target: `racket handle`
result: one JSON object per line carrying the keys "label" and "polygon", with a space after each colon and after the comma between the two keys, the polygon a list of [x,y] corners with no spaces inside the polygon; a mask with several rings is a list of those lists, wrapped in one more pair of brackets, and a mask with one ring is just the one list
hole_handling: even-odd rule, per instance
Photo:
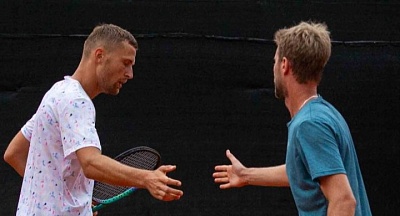
{"label": "racket handle", "polygon": [[92,212],[95,212],[105,207],[109,204],[113,203],[123,198],[132,194],[138,188],[129,188],[128,190],[123,193],[120,194],[110,199],[105,201],[105,203],[100,203],[95,206],[92,207]]}
{"label": "racket handle", "polygon": [[92,212],[95,212],[105,207],[105,204],[99,204],[97,205],[92,207]]}

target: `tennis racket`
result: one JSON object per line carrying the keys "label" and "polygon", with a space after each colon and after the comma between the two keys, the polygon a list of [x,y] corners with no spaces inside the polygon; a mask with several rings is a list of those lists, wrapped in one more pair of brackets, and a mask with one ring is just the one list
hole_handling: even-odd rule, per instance
{"label": "tennis racket", "polygon": [[[155,150],[149,147],[144,146],[140,146],[128,150],[118,155],[114,159],[120,162],[129,166],[141,169],[151,170],[155,170],[160,166],[161,162],[161,158],[159,153]],[[96,181],[94,186],[93,193],[93,200],[98,204],[92,207],[93,212],[97,211],[112,203],[116,202],[127,196],[131,195],[137,188],[112,185]]]}

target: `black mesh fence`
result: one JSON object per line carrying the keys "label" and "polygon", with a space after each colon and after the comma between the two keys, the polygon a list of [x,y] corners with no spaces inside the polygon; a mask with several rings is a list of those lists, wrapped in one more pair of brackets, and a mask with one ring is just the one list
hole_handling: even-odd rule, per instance
{"label": "black mesh fence", "polygon": [[[285,159],[288,113],[282,101],[275,99],[272,70],[275,47],[271,37],[277,29],[310,19],[326,22],[331,30],[333,42],[332,56],[326,68],[319,93],[338,108],[347,120],[352,132],[371,205],[374,215],[397,215],[400,203],[397,181],[399,162],[399,112],[400,27],[397,13],[400,4],[395,1],[353,2],[323,1],[83,1],[17,1],[0,3],[0,123],[0,148],[2,155],[13,136],[35,111],[43,95],[53,83],[73,73],[80,60],[83,41],[95,24],[103,22],[115,23],[129,30],[137,37],[139,48],[134,69],[136,78],[128,82],[118,96],[101,95],[94,99],[97,113],[96,125],[103,147],[103,153],[112,156],[134,146],[146,145],[159,150],[164,164],[177,164],[177,170],[170,175],[182,181],[185,194],[180,201],[165,203],[154,199],[145,191],[140,191],[118,203],[103,210],[100,215],[297,215],[296,209],[289,189],[252,187],[221,191],[213,181],[212,174],[215,165],[228,162],[223,152],[228,148],[247,166],[265,166],[282,164]],[[22,180],[6,163],[0,162],[1,200],[0,215],[14,215]]]}

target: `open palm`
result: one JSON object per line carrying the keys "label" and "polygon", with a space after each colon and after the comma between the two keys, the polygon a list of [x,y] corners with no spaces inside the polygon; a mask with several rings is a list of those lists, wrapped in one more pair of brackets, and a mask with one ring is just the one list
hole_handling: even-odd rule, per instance
{"label": "open palm", "polygon": [[214,179],[215,183],[221,184],[220,187],[222,189],[226,189],[234,187],[242,187],[246,185],[246,182],[243,176],[246,167],[242,165],[242,163],[228,150],[227,149],[226,154],[226,155],[231,162],[231,165],[218,165],[215,167],[215,171],[213,174]]}

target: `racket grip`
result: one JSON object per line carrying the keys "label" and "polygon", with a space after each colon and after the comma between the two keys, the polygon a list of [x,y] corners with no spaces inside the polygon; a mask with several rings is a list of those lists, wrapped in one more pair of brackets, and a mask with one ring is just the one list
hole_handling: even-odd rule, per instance
{"label": "racket grip", "polygon": [[92,207],[92,212],[95,212],[105,207],[109,204],[113,203],[123,198],[132,194],[138,188],[129,188],[128,190],[123,193],[120,194],[112,198],[105,201],[103,202],[105,203],[99,203],[95,206]]}
{"label": "racket grip", "polygon": [[105,207],[105,205],[103,204],[99,204],[97,205],[92,207],[92,212],[95,212]]}

